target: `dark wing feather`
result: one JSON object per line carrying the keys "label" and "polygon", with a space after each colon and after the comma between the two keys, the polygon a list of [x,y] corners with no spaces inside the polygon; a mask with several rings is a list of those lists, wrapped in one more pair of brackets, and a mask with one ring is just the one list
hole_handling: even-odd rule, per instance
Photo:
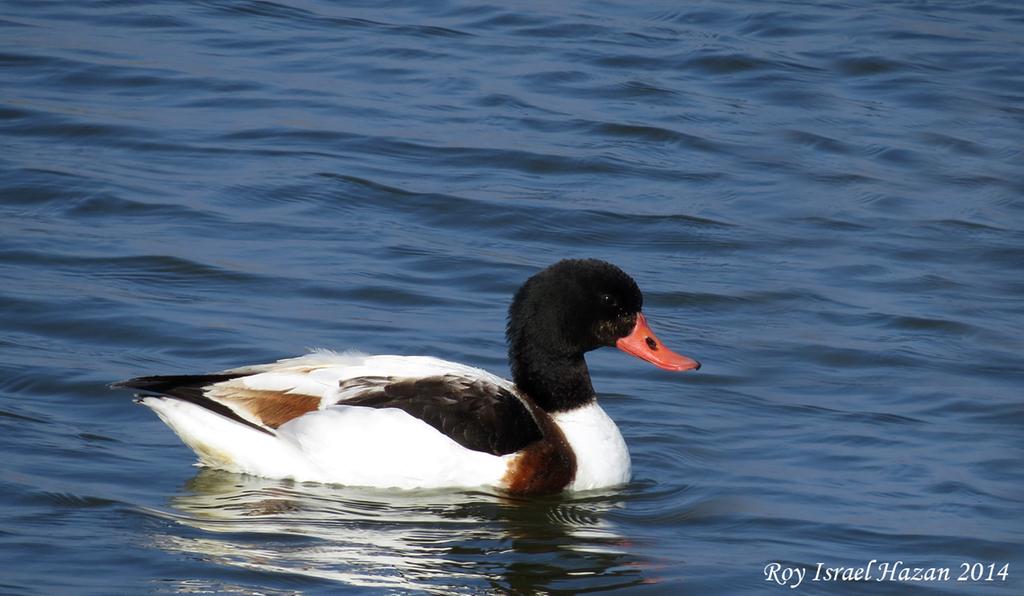
{"label": "dark wing feather", "polygon": [[118,382],[110,385],[111,388],[128,388],[141,390],[147,394],[169,396],[195,404],[262,432],[273,435],[271,431],[246,419],[229,407],[206,396],[205,389],[210,385],[244,376],[243,374],[220,373],[204,375],[173,375],[140,377]]}
{"label": "dark wing feather", "polygon": [[151,393],[178,397],[184,399],[202,397],[205,388],[210,385],[244,376],[243,374],[218,373],[202,375],[171,375],[138,377],[110,384],[110,388],[127,388],[136,389]]}
{"label": "dark wing feather", "polygon": [[341,384],[342,393],[351,391],[357,395],[338,401],[338,404],[376,408],[397,408],[423,421],[468,449],[498,455],[513,453],[543,438],[542,431],[528,409],[514,393],[503,387],[477,379],[455,375],[441,375],[414,379],[386,377],[363,377],[345,380]]}

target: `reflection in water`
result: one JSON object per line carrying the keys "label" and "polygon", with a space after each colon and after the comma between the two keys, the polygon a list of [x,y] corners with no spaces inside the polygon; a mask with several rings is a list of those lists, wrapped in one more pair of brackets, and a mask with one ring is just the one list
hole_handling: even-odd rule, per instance
{"label": "reflection in water", "polygon": [[[520,500],[489,492],[395,491],[292,483],[204,469],[186,485],[187,493],[172,499],[173,512],[153,512],[201,532],[181,532],[178,525],[153,540],[162,549],[195,555],[222,565],[357,586],[440,592],[478,592],[483,589],[532,593],[539,590],[629,586],[642,581],[641,566],[624,549],[627,542],[615,533],[605,513],[623,505],[614,492],[588,493],[583,496]],[[181,583],[180,591],[191,591],[192,586]]]}

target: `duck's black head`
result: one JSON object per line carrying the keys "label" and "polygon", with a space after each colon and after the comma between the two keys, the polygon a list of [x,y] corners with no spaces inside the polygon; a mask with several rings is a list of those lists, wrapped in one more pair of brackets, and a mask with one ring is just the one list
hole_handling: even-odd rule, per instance
{"label": "duck's black head", "polygon": [[654,336],[641,313],[643,296],[634,280],[615,265],[599,260],[562,260],[529,278],[516,293],[509,311],[507,337],[513,378],[517,385],[548,411],[569,409],[593,399],[593,392],[583,354],[600,347],[613,346],[668,370],[686,370],[698,368],[700,363],[670,351]]}

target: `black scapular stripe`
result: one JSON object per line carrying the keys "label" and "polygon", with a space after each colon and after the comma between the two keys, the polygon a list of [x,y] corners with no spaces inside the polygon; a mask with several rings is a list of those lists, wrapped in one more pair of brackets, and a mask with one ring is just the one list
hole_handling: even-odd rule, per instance
{"label": "black scapular stripe", "polygon": [[468,449],[498,455],[513,453],[543,438],[543,434],[527,407],[509,389],[477,379],[455,375],[445,375],[411,379],[384,377],[363,377],[345,380],[339,384],[343,392],[349,390],[357,394],[341,401],[337,404],[377,408],[397,408],[423,421]]}

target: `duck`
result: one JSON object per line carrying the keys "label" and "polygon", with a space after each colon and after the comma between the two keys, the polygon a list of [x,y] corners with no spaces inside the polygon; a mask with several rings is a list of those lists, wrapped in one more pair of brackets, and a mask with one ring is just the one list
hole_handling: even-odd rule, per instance
{"label": "duck", "polygon": [[427,356],[371,355],[353,351],[314,350],[301,356],[208,374],[144,376],[113,383],[114,388],[135,390],[135,401],[153,410],[199,458],[195,465],[270,478],[386,489],[449,489],[491,487],[512,495],[539,495],[607,488],[627,483],[631,476],[630,454],[618,426],[599,405],[584,354],[602,347],[613,347],[668,371],[698,370],[700,362],[667,349],[650,328],[642,311],[643,296],[636,282],[616,265],[596,259],[567,259],[531,275],[513,295],[505,329],[512,381],[475,367]]}

